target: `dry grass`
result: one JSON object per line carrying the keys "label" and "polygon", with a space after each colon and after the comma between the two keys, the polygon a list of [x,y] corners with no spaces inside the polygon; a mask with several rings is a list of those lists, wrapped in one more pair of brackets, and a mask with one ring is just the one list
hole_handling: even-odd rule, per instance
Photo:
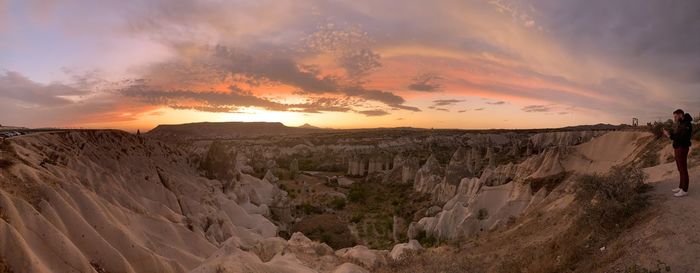
{"label": "dry grass", "polygon": [[342,221],[336,215],[328,214],[324,214],[320,215],[312,215],[305,218],[301,221],[293,226],[291,230],[292,233],[299,231],[311,239],[325,243],[335,249],[339,249],[354,246],[356,243],[346,223]]}
{"label": "dry grass", "polygon": [[431,201],[428,195],[415,193],[411,184],[384,184],[378,181],[363,181],[352,185],[348,193],[348,202],[342,212],[347,218],[347,222],[356,223],[360,237],[369,247],[376,249],[389,249],[395,244],[405,240],[405,228],[398,231],[399,241],[394,241],[393,234],[393,216],[404,218],[407,222],[416,220],[417,215],[422,217],[424,212],[420,209],[430,207]]}
{"label": "dry grass", "polygon": [[639,155],[637,163],[641,168],[643,168],[655,166],[661,163],[659,159],[659,152],[669,143],[667,139],[663,138],[657,138],[649,143],[645,148],[643,152]]}
{"label": "dry grass", "polygon": [[[389,249],[397,243],[406,242],[406,235],[407,223],[416,220],[424,215],[424,209],[431,206],[432,202],[428,195],[415,193],[411,184],[383,183],[379,181],[359,181],[348,187],[328,186],[326,182],[307,175],[301,175],[296,181],[280,180],[279,185],[289,192],[294,205],[293,216],[302,218],[301,222],[294,225],[293,230],[299,230],[312,239],[319,240],[327,243],[334,248],[345,247],[348,242],[354,241],[374,249]],[[326,195],[311,193],[305,193],[300,185],[300,181],[306,181],[309,186],[309,190],[319,193],[337,191],[346,194],[347,199],[319,197]],[[357,233],[349,234],[345,232],[348,225],[354,225]],[[394,216],[404,219],[403,224],[400,220],[394,233]],[[327,221],[318,221],[325,218]],[[341,232],[340,226],[344,227]]]}

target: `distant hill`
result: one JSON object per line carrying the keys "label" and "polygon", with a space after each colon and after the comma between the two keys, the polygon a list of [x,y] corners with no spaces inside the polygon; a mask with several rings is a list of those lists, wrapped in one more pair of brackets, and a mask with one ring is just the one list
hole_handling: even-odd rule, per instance
{"label": "distant hill", "polygon": [[590,125],[581,125],[565,127],[564,127],[560,129],[571,130],[612,130],[619,129],[624,127],[624,125],[617,125],[598,123],[600,124]]}
{"label": "distant hill", "polygon": [[314,126],[307,123],[306,123],[296,128],[314,129],[321,129],[318,127]]}
{"label": "distant hill", "polygon": [[178,137],[186,139],[219,139],[228,138],[251,137],[275,135],[306,134],[326,130],[306,124],[299,127],[290,127],[278,122],[202,122],[198,123],[193,123],[174,125],[159,125],[147,133],[150,136],[162,138],[163,137]]}

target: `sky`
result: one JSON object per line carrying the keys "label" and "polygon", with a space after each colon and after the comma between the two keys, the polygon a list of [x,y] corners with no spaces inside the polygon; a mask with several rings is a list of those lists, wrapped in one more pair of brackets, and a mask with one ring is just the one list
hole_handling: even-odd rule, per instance
{"label": "sky", "polygon": [[595,123],[629,124],[635,116],[642,123],[667,119],[677,107],[694,114],[700,113],[700,1],[626,0],[531,0],[429,1],[407,0],[230,0],[226,1],[142,0],[0,0],[0,124],[33,127],[109,128],[145,131],[158,125],[208,121],[270,121],[296,127],[305,123],[321,127],[342,128],[398,127],[486,129],[493,128],[546,128]]}

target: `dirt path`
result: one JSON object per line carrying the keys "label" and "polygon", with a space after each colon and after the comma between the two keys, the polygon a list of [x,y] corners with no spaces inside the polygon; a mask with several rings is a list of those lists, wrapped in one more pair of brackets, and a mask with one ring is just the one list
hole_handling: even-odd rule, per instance
{"label": "dirt path", "polygon": [[[625,249],[620,250],[624,257],[618,265],[616,269],[625,269],[635,264],[650,270],[661,270],[657,272],[700,272],[700,166],[690,170],[690,180],[689,195],[679,198],[673,196],[672,190],[678,186],[678,175],[675,169],[675,164],[667,164],[653,168],[652,178],[656,173],[655,181],[648,181],[654,186],[650,216],[623,236],[621,242]],[[646,271],[632,271],[636,272],[648,272]]]}

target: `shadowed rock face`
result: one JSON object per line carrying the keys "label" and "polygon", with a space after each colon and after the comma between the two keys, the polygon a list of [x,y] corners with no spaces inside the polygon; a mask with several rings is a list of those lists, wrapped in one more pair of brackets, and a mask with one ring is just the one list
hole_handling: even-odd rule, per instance
{"label": "shadowed rock face", "polygon": [[435,187],[442,181],[444,170],[440,165],[435,156],[431,155],[427,160],[425,164],[417,171],[416,176],[414,183],[414,189],[419,192],[426,193],[432,193],[435,191]]}
{"label": "shadowed rock face", "polygon": [[433,188],[431,193],[434,200],[443,203],[450,199],[456,192],[458,185],[462,178],[469,178],[473,176],[470,170],[470,159],[471,153],[463,147],[459,147],[454,153],[445,169],[445,173],[442,181]]}
{"label": "shadowed rock face", "polygon": [[459,147],[455,152],[446,168],[445,181],[447,184],[454,185],[459,185],[460,180],[463,178],[473,177],[469,167],[469,163],[471,154],[468,150],[463,147]]}
{"label": "shadowed rock face", "polygon": [[417,172],[420,166],[419,164],[419,160],[416,158],[411,157],[411,158],[406,159],[403,163],[401,167],[401,182],[404,183],[414,183],[415,175]]}
{"label": "shadowed rock face", "polygon": [[420,167],[420,163],[418,158],[409,155],[405,155],[402,153],[398,153],[394,158],[393,163],[393,167],[385,176],[383,180],[384,183],[391,183],[412,184],[414,181],[416,173]]}

